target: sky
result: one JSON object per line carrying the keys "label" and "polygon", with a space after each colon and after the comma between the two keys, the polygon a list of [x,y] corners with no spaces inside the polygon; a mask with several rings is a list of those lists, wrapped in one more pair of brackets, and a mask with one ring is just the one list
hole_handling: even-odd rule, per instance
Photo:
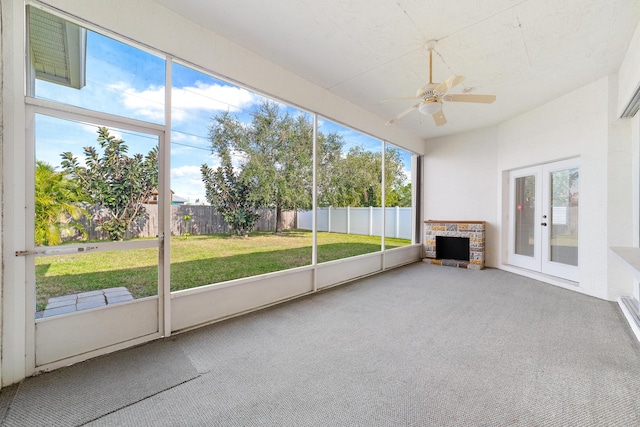
{"label": "sky", "polygon": [[[80,107],[157,124],[165,124],[164,104],[165,92],[165,62],[163,58],[92,32],[87,31],[86,85],[80,90],[36,79],[35,96]],[[206,203],[199,167],[205,163],[215,168],[220,162],[211,154],[208,130],[212,117],[223,112],[230,112],[242,121],[249,123],[252,111],[266,98],[175,62],[172,67],[171,154],[171,188],[175,194],[193,204]],[[97,129],[101,124],[65,120],[36,114],[36,160],[45,162],[59,168],[62,153],[69,151],[82,163],[84,147],[90,145],[97,147]],[[324,132],[338,131],[345,139],[344,151],[358,144],[371,151],[379,152],[383,149],[381,141],[323,118],[318,119],[320,130]],[[148,152],[160,141],[156,135],[119,128],[110,128],[110,133],[124,140],[129,148],[129,155]],[[411,153],[402,149],[406,175],[410,175]],[[308,114],[281,103],[280,107],[293,114]]]}

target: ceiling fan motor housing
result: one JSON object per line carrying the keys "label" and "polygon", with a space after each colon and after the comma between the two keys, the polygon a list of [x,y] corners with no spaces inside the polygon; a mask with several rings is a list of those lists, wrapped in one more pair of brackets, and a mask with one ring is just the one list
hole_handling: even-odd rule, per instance
{"label": "ceiling fan motor housing", "polygon": [[439,84],[434,83],[430,83],[418,89],[416,93],[416,98],[426,100],[430,98],[435,98],[441,95],[440,93],[434,90],[438,85]]}

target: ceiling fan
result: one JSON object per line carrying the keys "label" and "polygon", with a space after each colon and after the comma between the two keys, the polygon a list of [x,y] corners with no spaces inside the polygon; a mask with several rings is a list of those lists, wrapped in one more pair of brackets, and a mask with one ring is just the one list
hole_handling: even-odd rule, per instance
{"label": "ceiling fan", "polygon": [[387,102],[407,100],[418,100],[419,102],[395,116],[386,123],[388,125],[392,124],[411,112],[416,109],[421,113],[427,115],[432,115],[436,125],[441,126],[447,123],[447,121],[442,110],[443,102],[461,102],[482,103],[489,104],[495,102],[496,95],[473,94],[467,93],[447,94],[448,91],[462,82],[466,77],[458,75],[451,76],[444,83],[434,83],[432,80],[432,56],[436,41],[432,40],[427,42],[425,46],[429,53],[429,83],[419,88],[414,97],[390,98],[379,102]]}

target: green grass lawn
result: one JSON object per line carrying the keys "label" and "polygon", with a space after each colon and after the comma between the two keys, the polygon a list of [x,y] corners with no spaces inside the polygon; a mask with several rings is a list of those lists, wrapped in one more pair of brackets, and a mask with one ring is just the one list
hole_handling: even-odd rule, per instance
{"label": "green grass lawn", "polygon": [[[183,237],[175,236],[171,237],[171,291],[179,290],[282,270],[311,264],[311,251],[312,235],[310,231],[288,230],[282,235],[275,235],[270,232],[254,232],[247,238],[238,238],[224,234]],[[42,310],[50,297],[120,286],[127,287],[136,298],[157,294],[158,260],[158,249],[152,248],[107,252],[40,257],[36,258],[36,285],[37,309]],[[379,251],[380,237],[318,232],[318,263]],[[386,238],[387,249],[411,244],[408,240]]]}

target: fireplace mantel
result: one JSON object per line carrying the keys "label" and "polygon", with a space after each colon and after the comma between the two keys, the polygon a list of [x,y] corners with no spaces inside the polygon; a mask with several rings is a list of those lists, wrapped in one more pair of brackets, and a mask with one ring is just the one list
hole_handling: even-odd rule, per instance
{"label": "fireplace mantel", "polygon": [[[485,221],[437,220],[427,220],[425,223],[425,243],[424,245],[425,257],[422,261],[440,265],[445,265],[478,270],[484,268],[485,258]],[[470,260],[458,260],[436,259],[436,236],[468,238],[470,249]]]}

